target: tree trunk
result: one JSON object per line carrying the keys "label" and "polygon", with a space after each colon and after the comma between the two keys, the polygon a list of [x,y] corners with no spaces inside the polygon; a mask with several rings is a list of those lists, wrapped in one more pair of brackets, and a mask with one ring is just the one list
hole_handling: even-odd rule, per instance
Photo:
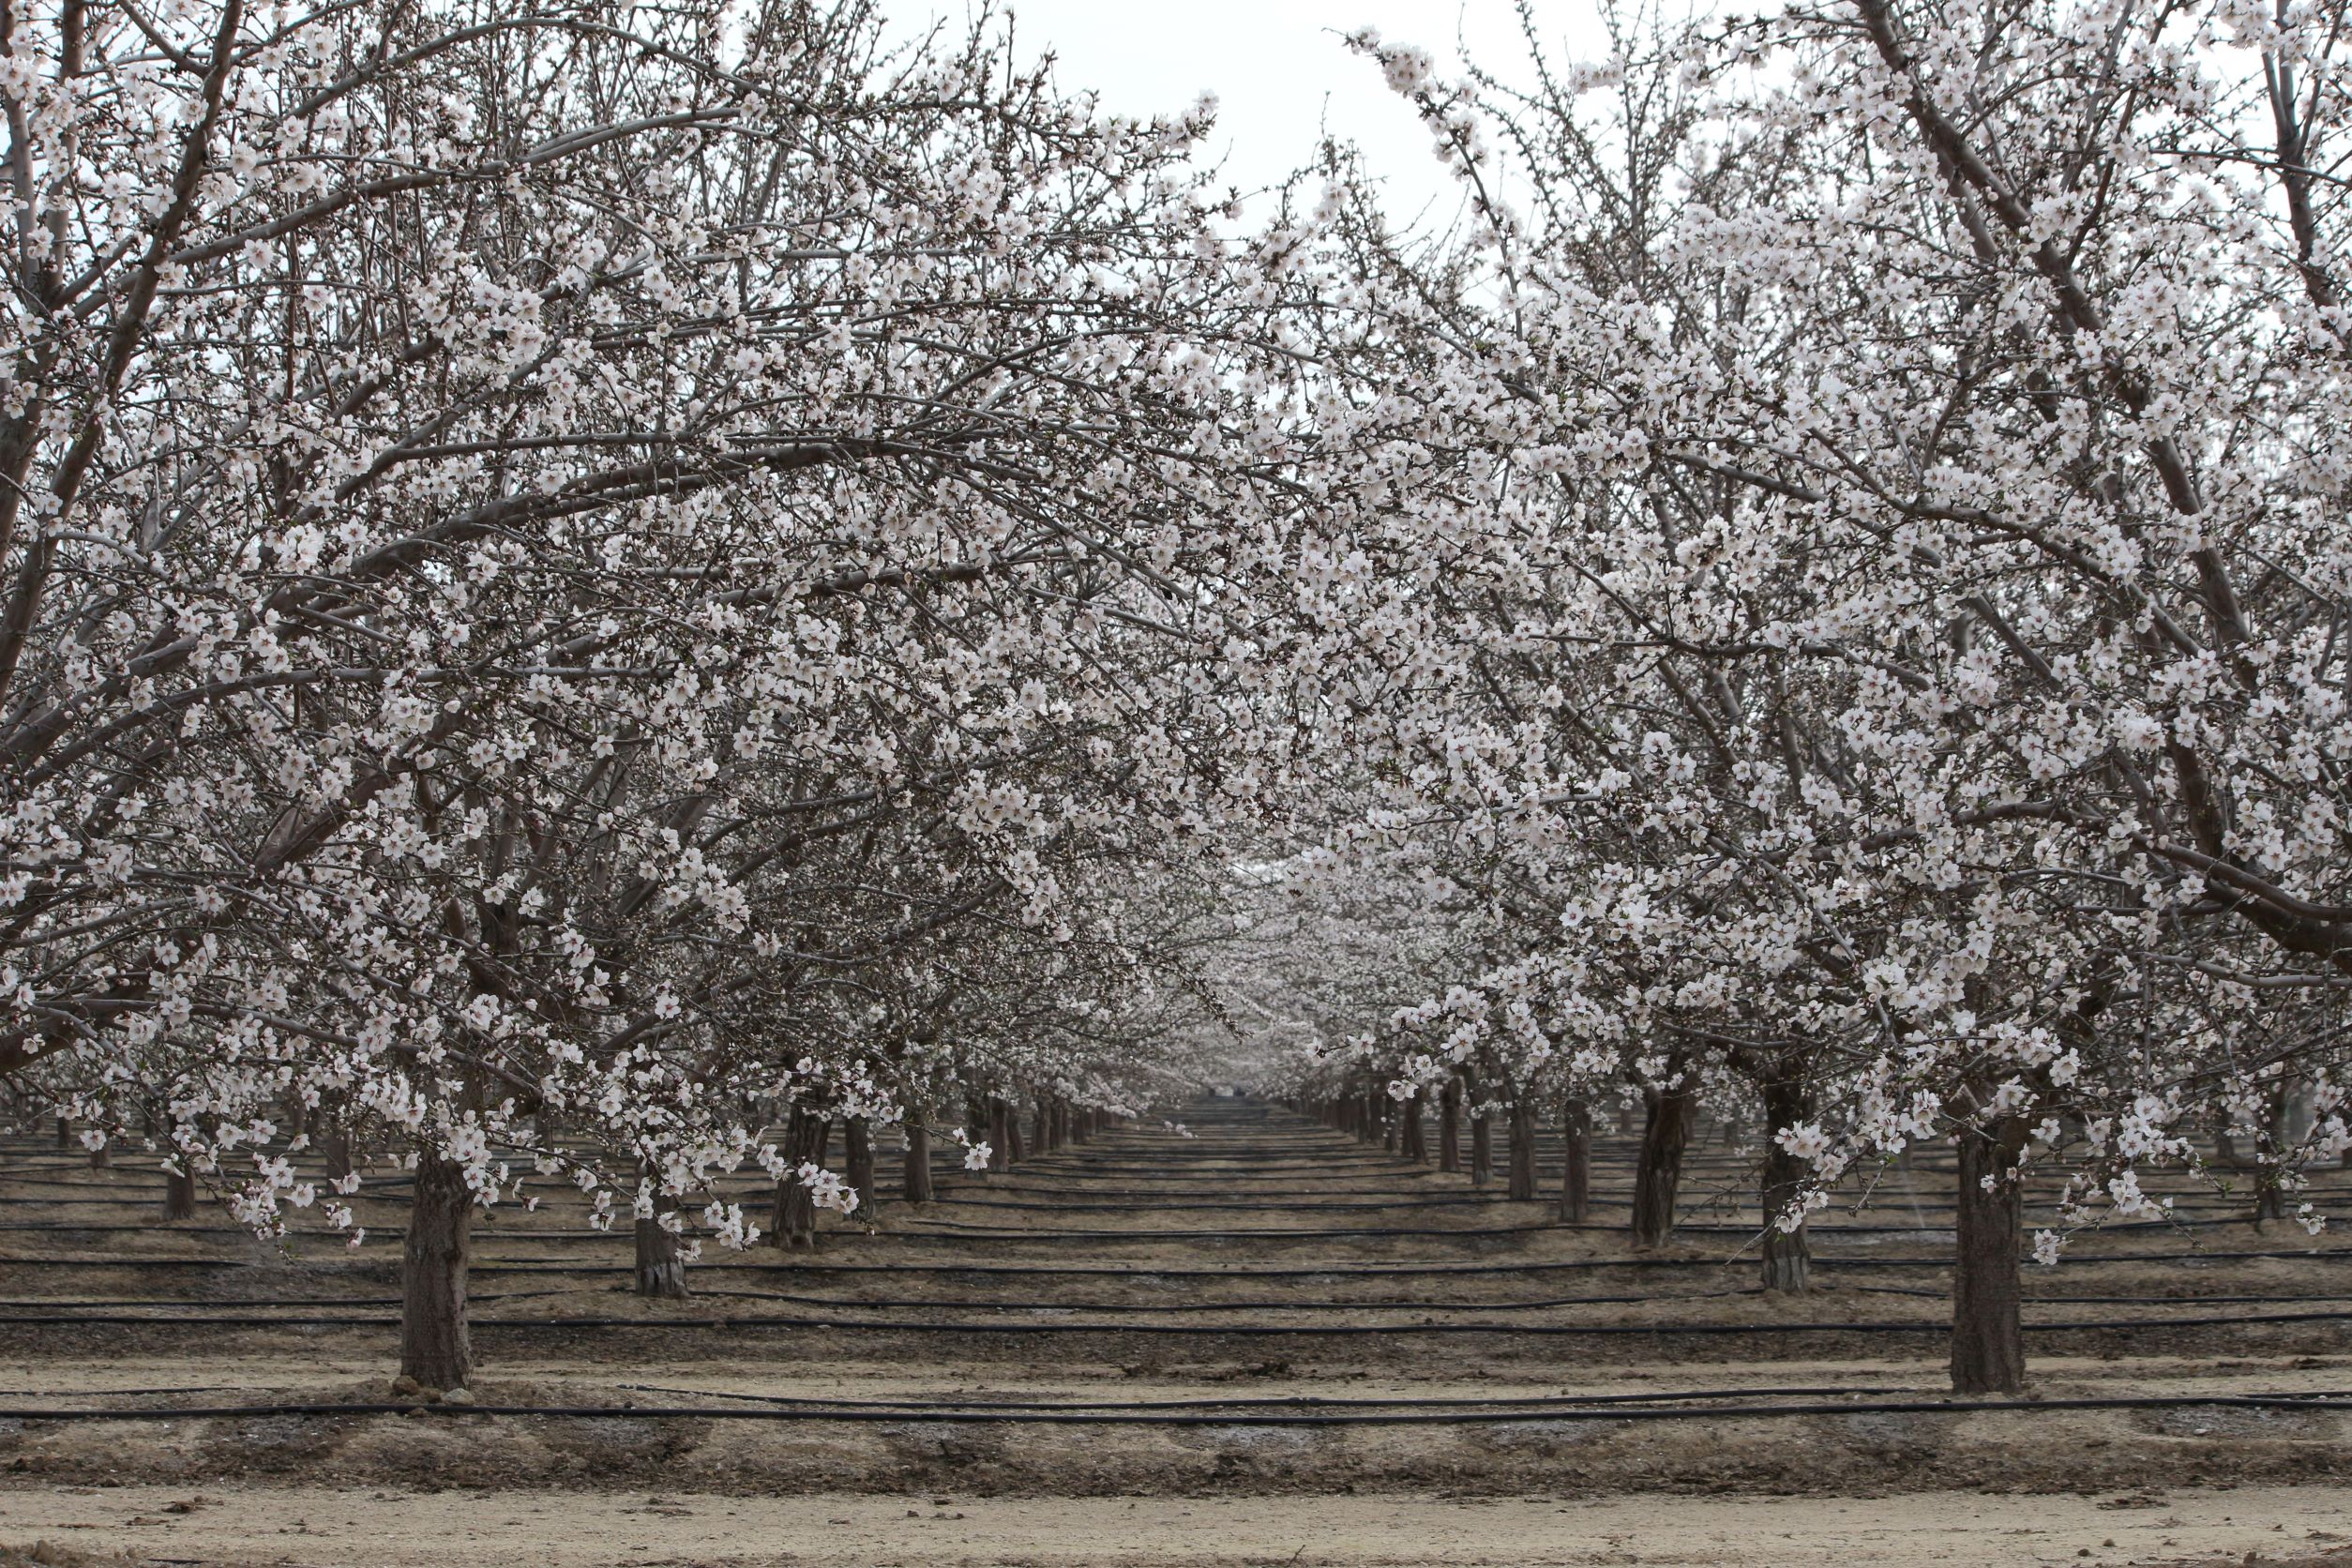
{"label": "tree trunk", "polygon": [[1403,1141],[1405,1157],[1416,1166],[1425,1166],[1429,1162],[1423,1111],[1423,1091],[1416,1087],[1403,1108]]}
{"label": "tree trunk", "polygon": [[1023,1138],[1021,1120],[1017,1103],[1008,1102],[1006,1108],[1007,1167],[1025,1161],[1030,1153]]}
{"label": "tree trunk", "polygon": [[830,1143],[830,1119],[796,1105],[788,1119],[785,1152],[789,1167],[776,1186],[772,1227],[776,1245],[783,1248],[813,1248],[816,1244],[816,1213],[813,1195],[797,1174],[802,1164],[822,1165]]}
{"label": "tree trunk", "polygon": [[468,1270],[474,1201],[461,1167],[429,1150],[418,1156],[404,1246],[400,1372],[424,1386],[445,1391],[468,1384],[474,1369],[467,1318]]}
{"label": "tree trunk", "polygon": [[637,1293],[642,1297],[679,1300],[686,1298],[686,1266],[680,1236],[661,1224],[659,1215],[676,1211],[676,1197],[655,1191],[656,1216],[635,1221],[635,1270]]}
{"label": "tree trunk", "polygon": [[637,1293],[642,1297],[681,1300],[688,1296],[681,1238],[662,1225],[657,1217],[635,1221],[635,1266]]}
{"label": "tree trunk", "polygon": [[910,1204],[933,1201],[934,1194],[931,1165],[931,1138],[929,1130],[919,1109],[905,1124],[904,1198]]}
{"label": "tree trunk", "polygon": [[71,1123],[68,1117],[60,1115],[55,1120],[55,1145],[58,1150],[68,1150],[72,1147]]}
{"label": "tree trunk", "polygon": [[350,1130],[340,1120],[322,1120],[320,1144],[325,1175],[330,1182],[339,1181],[349,1177],[355,1168]]}
{"label": "tree trunk", "polygon": [[165,1219],[170,1220],[192,1219],[197,1212],[197,1191],[192,1170],[188,1162],[188,1156],[183,1153],[178,1156],[180,1168],[176,1172],[168,1172],[165,1200]]}
{"label": "tree trunk", "polygon": [[1760,1087],[1766,1120],[1759,1193],[1764,1224],[1761,1265],[1763,1289],[1769,1291],[1802,1292],[1809,1289],[1810,1251],[1807,1229],[1802,1222],[1792,1230],[1784,1230],[1779,1219],[1796,1201],[1807,1172],[1806,1163],[1782,1147],[1776,1135],[1802,1123],[1809,1108],[1809,1097],[1797,1072],[1775,1061]]}
{"label": "tree trunk", "polygon": [[1033,1136],[1031,1140],[1032,1152],[1041,1155],[1050,1153],[1052,1149],[1051,1103],[1049,1095],[1040,1094],[1035,1107]]}
{"label": "tree trunk", "polygon": [[281,1103],[285,1123],[282,1132],[288,1140],[304,1136],[308,1130],[308,1107],[299,1095],[288,1092]]}
{"label": "tree trunk", "polygon": [[845,1164],[848,1184],[858,1194],[858,1213],[871,1214],[876,1200],[875,1163],[869,1124],[864,1117],[849,1117],[844,1120]]}
{"label": "tree trunk", "polygon": [[2015,1177],[2016,1149],[2024,1141],[2014,1119],[1992,1129],[1965,1128],[1959,1136],[1951,1372],[1955,1394],[2020,1393],[2025,1376],[2020,1309],[2019,1252],[2022,1210],[2021,1186]]}
{"label": "tree trunk", "polygon": [[1535,1102],[1530,1094],[1523,1091],[1515,1093],[1508,1113],[1507,1130],[1509,1137],[1507,1173],[1507,1198],[1517,1201],[1533,1201],[1537,1195],[1536,1131]]}
{"label": "tree trunk", "polygon": [[1655,1248],[1669,1240],[1676,1224],[1680,1177],[1690,1128],[1691,1099],[1686,1086],[1667,1091],[1650,1087],[1643,1091],[1647,1112],[1637,1164],[1632,1222],[1632,1240],[1637,1248]]}
{"label": "tree trunk", "polygon": [[1586,1224],[1590,1215],[1591,1112],[1588,1102],[1572,1095],[1564,1100],[1562,1127],[1565,1149],[1562,1187],[1560,1201],[1560,1218],[1569,1224]]}
{"label": "tree trunk", "polygon": [[1391,1097],[1383,1095],[1383,1152],[1391,1155],[1398,1154],[1402,1132],[1400,1105]]}
{"label": "tree trunk", "polygon": [[[1485,1104],[1474,1102],[1470,1114],[1471,1144],[1470,1161],[1470,1174],[1474,1186],[1485,1187],[1491,1181],[1493,1169],[1492,1120]],[[1470,1089],[1473,1095],[1477,1094],[1477,1086],[1473,1084]]]}
{"label": "tree trunk", "polygon": [[104,1170],[111,1168],[111,1144],[102,1143],[89,1152],[88,1160],[89,1168],[94,1170]]}
{"label": "tree trunk", "polygon": [[1459,1173],[1463,1168],[1459,1132],[1460,1086],[1458,1077],[1449,1077],[1441,1089],[1439,1100],[1439,1167],[1441,1172]]}

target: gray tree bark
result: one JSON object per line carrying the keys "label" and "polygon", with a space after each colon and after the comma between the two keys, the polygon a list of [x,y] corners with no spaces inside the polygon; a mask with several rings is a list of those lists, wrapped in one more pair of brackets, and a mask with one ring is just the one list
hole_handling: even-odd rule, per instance
{"label": "gray tree bark", "polygon": [[1951,1370],[1955,1394],[2021,1393],[2025,1380],[2018,1253],[2022,1228],[2022,1195],[2015,1172],[2017,1155],[2024,1140],[2022,1123],[2013,1118],[1989,1129],[1965,1128],[1958,1138],[1957,1209]]}
{"label": "gray tree bark", "polygon": [[400,1334],[400,1372],[427,1387],[445,1390],[468,1384],[475,1367],[468,1323],[467,1300],[474,1197],[464,1179],[463,1168],[429,1150],[418,1156],[403,1251],[403,1297]]}
{"label": "gray tree bark", "polygon": [[1662,1245],[1670,1238],[1676,1223],[1680,1178],[1691,1123],[1691,1103],[1687,1086],[1669,1091],[1644,1089],[1647,1114],[1637,1162],[1631,1229],[1635,1246],[1647,1249]]}
{"label": "gray tree bark", "polygon": [[1560,1218],[1569,1224],[1586,1224],[1590,1216],[1591,1111],[1587,1101],[1570,1095],[1563,1104],[1563,1136],[1566,1150],[1560,1203]]}

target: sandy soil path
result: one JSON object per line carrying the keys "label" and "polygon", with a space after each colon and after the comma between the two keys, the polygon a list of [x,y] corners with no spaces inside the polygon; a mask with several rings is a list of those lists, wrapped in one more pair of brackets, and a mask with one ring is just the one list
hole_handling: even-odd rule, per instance
{"label": "sandy soil path", "polygon": [[2099,1498],[1921,1494],[1879,1500],[1618,1498],[1591,1500],[1455,1500],[1416,1497],[1032,1500],[823,1496],[766,1500],[717,1495],[466,1494],[239,1486],[212,1489],[191,1513],[170,1513],[189,1492],[127,1486],[97,1489],[0,1490],[0,1540],[19,1545],[39,1539],[143,1562],[315,1565],[321,1568],[601,1568],[617,1564],[711,1568],[981,1564],[1330,1568],[1383,1565],[1750,1565],[1754,1568],[1912,1568],[1965,1562],[1987,1568],[2065,1563],[2289,1562],[2323,1561],[2352,1547],[2352,1499],[2332,1488],[2256,1488]]}

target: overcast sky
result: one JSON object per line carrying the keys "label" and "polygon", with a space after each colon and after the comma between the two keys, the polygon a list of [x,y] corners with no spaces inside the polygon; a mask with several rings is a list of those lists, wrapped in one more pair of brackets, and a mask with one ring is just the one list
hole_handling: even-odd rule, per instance
{"label": "overcast sky", "polygon": [[[1368,23],[1392,41],[1420,43],[1437,58],[1440,74],[1454,74],[1457,36],[1481,58],[1505,67],[1525,55],[1510,0],[1014,0],[1018,39],[1025,54],[1054,50],[1063,87],[1098,89],[1106,109],[1140,114],[1185,109],[1205,89],[1221,100],[1214,151],[1223,157],[1229,177],[1246,189],[1272,183],[1310,158],[1323,126],[1364,147],[1389,188],[1391,214],[1404,219],[1433,201],[1452,215],[1456,188],[1429,156],[1430,140],[1408,103],[1386,89],[1377,66],[1348,52],[1341,36]],[[1583,59],[1603,53],[1593,0],[1535,0],[1535,13],[1551,51]],[[937,14],[959,21],[969,12],[960,0],[897,0],[893,8],[901,27]]]}

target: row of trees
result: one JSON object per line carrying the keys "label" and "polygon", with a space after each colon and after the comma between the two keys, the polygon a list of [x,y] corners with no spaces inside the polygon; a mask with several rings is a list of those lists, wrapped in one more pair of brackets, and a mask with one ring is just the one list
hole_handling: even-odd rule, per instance
{"label": "row of trees", "polygon": [[[2352,533],[2344,521],[2342,189],[2329,141],[2346,105],[2337,8],[1968,8],[1854,3],[1691,31],[1629,35],[1601,67],[1545,66],[1530,91],[1485,75],[1440,83],[1416,52],[1361,39],[1453,150],[1485,231],[1452,291],[1365,221],[1347,254],[1426,324],[1359,349],[1419,388],[1425,469],[1392,548],[1450,550],[1446,570],[1384,608],[1376,634],[1412,647],[1426,703],[1376,744],[1390,817],[1365,854],[1440,864],[1488,935],[1483,958],[1337,1050],[1329,1074],[1377,1072],[1408,1095],[1464,1071],[1567,1108],[1630,1091],[1648,1102],[1643,1179],[1667,1185],[1695,1099],[1711,1092],[1762,1114],[1767,1284],[1802,1283],[1801,1217],[1842,1178],[1930,1138],[1958,1144],[1954,1383],[1967,1392],[2018,1387],[2019,1175],[2033,1168],[2065,1177],[2064,1220],[2035,1244],[2050,1259],[2073,1225],[2160,1213],[2139,1173],[2214,1162],[2193,1134],[2236,1140],[2270,1213],[2291,1200],[2308,1164],[2344,1152],[2344,988],[2352,983],[2347,812]],[[1670,1211],[1636,1205],[1636,1235],[1655,1239]]]}
{"label": "row of trees", "polygon": [[[6,15],[13,233],[0,435],[0,1077],[217,1182],[259,1227],[324,1199],[282,1151],[287,1103],[414,1160],[411,1374],[456,1381],[465,1218],[531,1160],[666,1230],[731,1170],[831,1197],[817,1131],[837,1116],[991,1143],[992,1101],[1130,1108],[1196,1078],[1220,1047],[1523,1117],[1641,1099],[1663,1174],[1702,1092],[1761,1107],[1770,1280],[1802,1284],[1802,1214],[1843,1177],[1929,1138],[1960,1148],[1957,1383],[2015,1387],[2019,1170],[2065,1174],[2072,1224],[2144,1212],[2143,1168],[2204,1159],[2192,1129],[2231,1129],[2278,1194],[2348,1141],[2339,1086],[2352,936],[2341,282],[2337,6],[2195,12],[2048,0],[1995,13],[1873,0],[1692,28],[1621,24],[1608,59],[1441,82],[1416,48],[1352,40],[1425,118],[1467,193],[1457,233],[1401,235],[1344,148],[1264,202],[1251,230],[1195,156],[1207,116],[1131,121],[1016,65],[994,20],[894,49],[864,3],[275,10],[216,0],[173,11],[68,0]],[[702,1226],[742,1243],[754,1221],[712,1200]],[[1671,1223],[1668,1181],[1646,1189],[1647,1235]]]}
{"label": "row of trees", "polygon": [[[133,1128],[267,1229],[300,1207],[353,1217],[282,1152],[296,1116],[401,1156],[415,1175],[407,1373],[442,1387],[462,1381],[465,1226],[530,1164],[577,1176],[599,1213],[662,1215],[746,1165],[828,1195],[807,1129],[834,1115],[963,1126],[966,1094],[1125,1105],[1163,1068],[1120,1049],[1145,999],[1184,986],[1181,887],[1229,808],[1229,757],[1285,755],[1280,718],[1248,693],[1229,607],[1259,596],[1257,443],[1280,436],[1278,394],[1301,370],[1212,230],[1215,202],[1188,152],[1205,122],[1107,118],[1011,63],[995,24],[892,51],[866,5],[257,9],[228,0],[169,13],[77,1],[8,15],[14,250],[0,463],[1,978],[11,996],[0,1066],[100,1136]],[[713,1201],[702,1228],[742,1243],[755,1220]],[[776,1105],[796,1108],[780,1144],[762,1129]]]}

